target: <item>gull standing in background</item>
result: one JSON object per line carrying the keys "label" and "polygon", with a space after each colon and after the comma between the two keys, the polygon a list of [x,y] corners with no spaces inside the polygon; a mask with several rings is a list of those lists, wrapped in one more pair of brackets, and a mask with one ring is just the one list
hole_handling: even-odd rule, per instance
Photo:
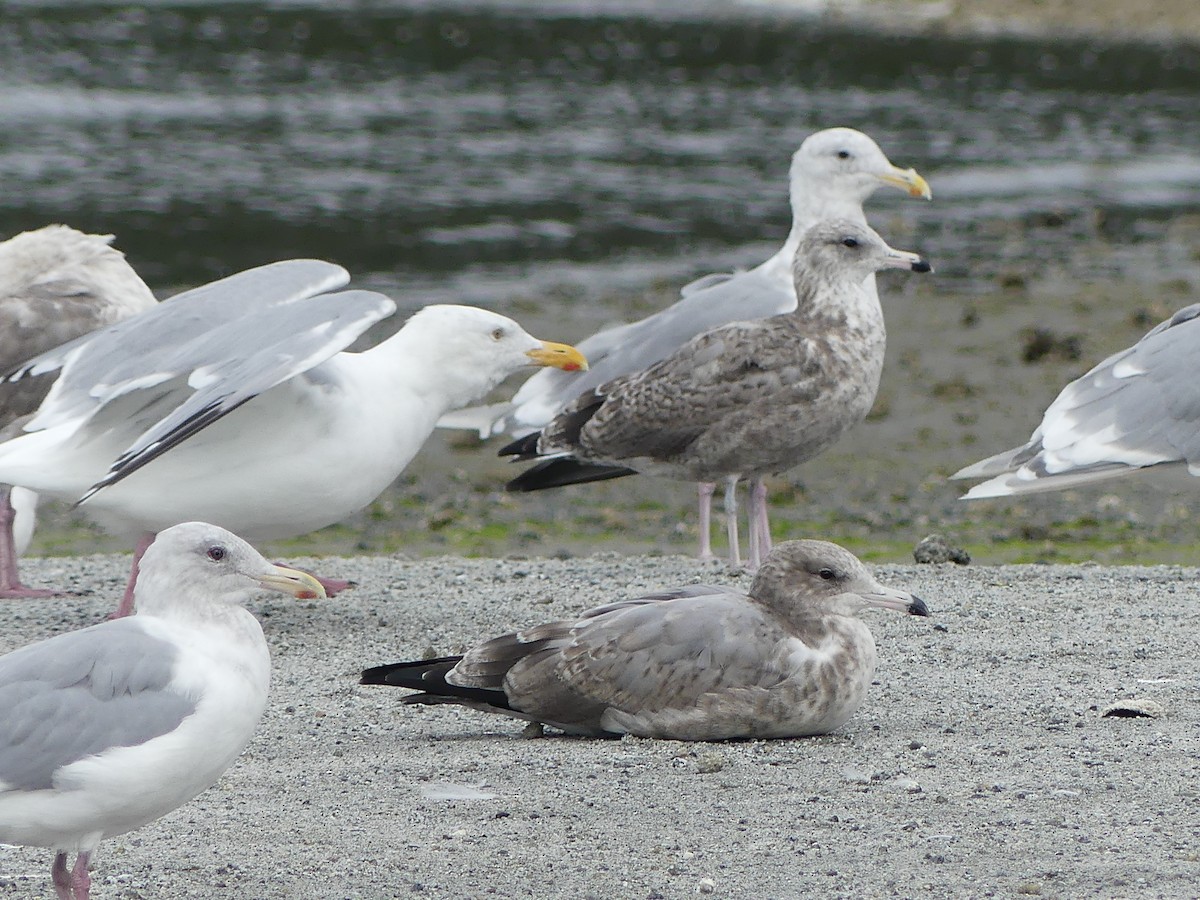
{"label": "gull standing in background", "polygon": [[364,671],[361,683],[399,686],[422,692],[405,698],[405,703],[460,705],[549,725],[573,734],[695,740],[784,738],[827,733],[841,726],[860,705],[876,668],[876,647],[870,631],[856,614],[873,606],[928,617],[926,604],[910,593],[882,586],[853,554],[827,541],[785,541],[770,553],[746,594],[730,587],[697,585],[660,592],[591,609],[577,619],[550,623],[490,640],[459,656],[380,666]]}
{"label": "gull standing in background", "polygon": [[[482,437],[508,432],[517,437],[542,429],[573,399],[616,377],[639,372],[670,355],[690,339],[710,329],[736,321],[764,318],[794,310],[797,304],[792,268],[803,232],[819,221],[838,219],[866,226],[862,205],[879,187],[895,187],[915,197],[931,199],[930,187],[915,170],[895,167],[872,139],[858,130],[840,127],[823,130],[810,135],[793,155],[789,179],[792,225],[786,241],[776,255],[749,271],[705,276],[682,289],[682,298],[670,307],[641,320],[601,331],[578,344],[591,365],[587,374],[543,371],[529,378],[510,402],[463,410],[443,417],[438,426],[477,429]],[[699,483],[699,556],[706,559],[712,557],[710,537],[711,505],[714,483]],[[867,291],[875,293],[874,278],[868,275]],[[594,481],[614,476],[596,472]]]}
{"label": "gull standing in background", "polygon": [[362,353],[342,350],[371,325],[394,312],[395,304],[382,294],[358,290],[326,294],[349,279],[342,267],[316,260],[292,260],[252,269],[179,295],[144,313],[31,360],[9,376],[13,380],[61,369],[61,374],[22,435],[0,445],[0,480],[71,500],[106,529],[138,539],[130,581],[117,615],[129,614],[139,559],[156,533],[182,521],[207,520],[259,541],[305,534],[346,518],[371,503],[407,467],[444,413],[479,398],[518,368],[534,364],[583,369],[587,362],[573,347],[536,340],[504,315],[470,307],[437,304],[417,311],[395,335]]}
{"label": "gull standing in background", "polygon": [[[215,525],[191,522],[165,529],[143,557],[136,589],[137,615],[106,622],[23,647],[0,659],[0,841],[56,850],[51,877],[59,900],[89,900],[89,862],[100,840],[136,829],[184,804],[215,783],[249,742],[266,708],[271,662],[261,626],[243,605],[253,591],[267,588],[307,599],[325,596],[320,584],[306,573],[271,565],[244,541]],[[72,868],[67,865],[71,853],[78,854]]]}
{"label": "gull standing in background", "polygon": [[1057,490],[1138,473],[1184,472],[1193,476],[1200,474],[1200,303],[1185,307],[1147,333],[1137,343],[1108,357],[1079,379],[1068,384],[1046,410],[1041,423],[1025,445],[998,454],[963,469],[951,476],[955,479],[990,478],[970,489],[963,499],[980,499]]}
{"label": "gull standing in background", "polygon": [[[17,235],[0,244],[0,372],[6,372],[33,357],[76,338],[156,305],[155,297],[119,251],[110,246],[114,236],[86,234],[63,225],[52,225]],[[51,596],[55,591],[26,588],[20,581],[17,561],[32,539],[38,495],[25,489],[0,485],[0,598]],[[43,379],[5,387],[0,393],[0,437],[7,438],[17,433],[22,420],[36,409],[50,385]]]}
{"label": "gull standing in background", "polygon": [[614,379],[578,397],[541,431],[514,441],[502,450],[522,460],[543,459],[509,483],[509,490],[529,491],[638,473],[702,482],[724,480],[730,563],[740,565],[736,495],[738,480],[753,477],[749,513],[749,564],[756,568],[771,545],[764,476],[782,472],[818,455],[866,417],[874,402],[884,362],[886,333],[878,296],[866,279],[886,267],[929,273],[931,266],[916,254],[891,249],[871,228],[846,220],[813,225],[801,239],[794,267],[798,306],[791,312],[757,320],[731,323],[696,337],[667,358],[641,372]]}

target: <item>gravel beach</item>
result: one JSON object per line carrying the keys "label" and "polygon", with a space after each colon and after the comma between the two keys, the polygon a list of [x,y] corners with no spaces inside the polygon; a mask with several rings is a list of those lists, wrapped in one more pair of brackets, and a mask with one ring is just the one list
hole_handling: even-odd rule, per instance
{"label": "gravel beach", "polygon": [[[272,649],[275,678],[267,714],[250,747],[217,785],[164,819],[101,845],[94,872],[94,898],[662,897],[986,897],[1192,897],[1200,888],[1200,708],[1194,638],[1200,591],[1196,569],[1080,566],[875,566],[882,582],[912,590],[928,601],[931,620],[868,613],[881,658],[875,682],[861,710],[835,735],[798,740],[712,744],[522,736],[522,723],[451,708],[403,707],[401,690],[359,687],[356,674],[364,665],[461,650],[469,641],[660,586],[705,581],[748,583],[748,576],[687,558],[603,555],[569,560],[440,558],[414,562],[382,557],[294,561],[360,583],[336,599],[311,603],[264,597],[255,604]],[[116,606],[129,556],[29,559],[29,581],[91,591],[79,597],[0,604],[0,651],[97,621]],[[52,897],[47,850],[1,847],[0,896]],[[1158,718],[1103,717],[1105,706],[1132,698],[1162,708]]]}

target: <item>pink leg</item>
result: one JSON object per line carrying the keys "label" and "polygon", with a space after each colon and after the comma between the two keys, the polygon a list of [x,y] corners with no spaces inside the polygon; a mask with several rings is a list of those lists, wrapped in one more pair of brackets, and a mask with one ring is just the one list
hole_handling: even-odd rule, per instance
{"label": "pink leg", "polygon": [[749,523],[754,547],[758,555],[751,560],[751,565],[756,569],[772,548],[767,500],[767,490],[764,479],[760,476],[755,479],[751,487]]}
{"label": "pink leg", "polygon": [[726,479],[726,488],[724,498],[724,508],[726,516],[727,533],[729,545],[729,557],[730,565],[736,568],[741,568],[741,563],[738,528],[738,513],[737,492],[738,476],[732,476]]}
{"label": "pink leg", "polygon": [[355,581],[330,578],[325,577],[306,569],[296,566],[281,562],[276,562],[275,565],[282,565],[302,571],[314,577],[322,586],[325,590],[327,596],[331,597],[339,592],[358,585]]}
{"label": "pink leg", "polygon": [[67,852],[57,852],[54,858],[51,872],[52,880],[58,900],[73,900],[73,890],[72,875],[67,868]]}
{"label": "pink leg", "polygon": [[146,532],[139,539],[134,551],[134,555],[130,575],[124,595],[116,611],[111,618],[119,618],[131,615],[134,611],[134,591],[139,571],[140,560],[156,536],[154,533]]}
{"label": "pink leg", "polygon": [[698,486],[699,549],[699,560],[708,561],[714,558],[711,547],[711,518],[712,498],[716,487],[715,483],[701,482]]}
{"label": "pink leg", "polygon": [[91,880],[89,870],[90,852],[86,851],[78,853],[71,877],[73,885],[75,900],[89,900]]}
{"label": "pink leg", "polygon": [[51,590],[26,588],[21,582],[18,569],[18,557],[15,545],[13,531],[15,512],[11,504],[9,488],[4,486],[0,491],[0,598],[17,599],[55,596],[58,592]]}

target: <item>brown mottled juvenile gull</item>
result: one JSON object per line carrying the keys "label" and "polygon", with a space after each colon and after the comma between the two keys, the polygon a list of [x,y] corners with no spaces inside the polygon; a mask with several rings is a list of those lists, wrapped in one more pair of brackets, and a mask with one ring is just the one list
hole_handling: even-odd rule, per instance
{"label": "brown mottled juvenile gull", "polygon": [[725,481],[731,563],[740,564],[736,511],[736,485],[743,476],[755,478],[750,497],[750,566],[757,566],[770,545],[764,476],[782,472],[819,454],[865,417],[874,402],[884,359],[885,327],[878,296],[865,279],[886,267],[928,272],[931,267],[916,254],[893,250],[868,226],[841,220],[817,224],[806,232],[797,251],[794,271],[799,304],[793,312],[754,321],[731,323],[696,337],[670,356],[642,372],[612,380],[578,397],[541,431],[514,442],[500,451],[523,459],[544,458],[509,483],[509,490],[530,491],[640,472],[699,482]]}
{"label": "brown mottled juvenile gull", "polygon": [[907,592],[882,586],[853,554],[828,542],[807,540],[780,543],[761,566],[747,595],[729,587],[693,585],[594,608],[575,620],[554,622],[506,635],[474,647],[463,656],[379,666],[363,672],[362,683],[400,686],[423,692],[405,698],[406,703],[457,704],[549,725],[573,734],[608,736],[624,734],[680,740],[792,737],[825,733],[840,727],[860,705],[875,672],[876,650],[871,632],[856,614],[869,606],[928,616],[924,602]]}
{"label": "brown mottled juvenile gull", "polygon": [[1184,472],[1193,476],[1200,475],[1200,303],[1185,307],[1147,333],[1137,343],[1108,357],[1080,378],[1067,385],[1045,411],[1042,421],[1027,443],[969,466],[950,476],[955,479],[990,478],[970,489],[963,499],[978,499],[1056,490],[1137,473]]}
{"label": "brown mottled juvenile gull", "polygon": [[[154,306],[156,298],[120,252],[110,246],[113,236],[86,234],[64,225],[52,225],[19,234],[0,244],[0,372],[10,370],[26,360],[87,333]],[[0,485],[0,598],[45,596],[55,592],[28,588],[20,582],[17,560],[32,536],[37,499],[36,493]],[[0,440],[12,436],[23,418],[36,410],[50,385],[43,378],[0,389]]]}
{"label": "brown mottled juvenile gull", "polygon": [[[857,130],[841,127],[819,131],[806,138],[792,157],[789,182],[792,223],[790,233],[778,253],[749,271],[704,276],[683,288],[681,299],[668,308],[636,322],[606,329],[583,340],[578,346],[590,362],[589,372],[540,371],[529,378],[510,402],[461,410],[443,417],[438,426],[480,430],[481,437],[508,432],[517,437],[542,429],[575,398],[616,377],[639,372],[667,357],[697,335],[730,322],[763,318],[794,310],[798,302],[792,272],[797,248],[805,231],[821,220],[840,219],[866,226],[862,205],[879,187],[899,188],[914,197],[931,198],[930,186],[914,169],[902,169],[892,164],[873,139]],[[700,484],[700,557],[711,558],[709,526],[713,484]],[[874,278],[869,278],[864,290],[874,296]]]}
{"label": "brown mottled juvenile gull", "polygon": [[[342,267],[316,260],[290,260],[252,269],[174,297],[155,308],[30,361],[9,377],[62,369],[60,377],[21,435],[0,445],[0,480],[71,500],[106,529],[138,540],[130,586],[137,572],[137,558],[156,532],[182,521],[205,520],[260,541],[294,537],[340,521],[371,503],[408,465],[446,411],[477,399],[522,366],[582,367],[587,363],[574,347],[537,340],[509,318],[471,306],[435,305],[418,310],[392,337],[361,353],[344,349],[369,326],[396,311],[392,299],[364,290],[327,293],[350,278]],[[128,589],[117,614],[127,613],[133,595]]]}
{"label": "brown mottled juvenile gull", "polygon": [[[243,540],[214,525],[191,522],[162,531],[144,555],[136,587],[136,614],[28,645],[0,659],[0,841],[55,849],[52,878],[59,900],[87,900],[90,887],[89,862],[100,840],[136,829],[182,805],[216,782],[249,741],[265,709],[270,675],[269,651],[257,620],[241,606],[253,591],[264,588],[309,598],[323,596],[321,585],[306,573],[271,565]],[[71,868],[69,854],[78,854]]]}

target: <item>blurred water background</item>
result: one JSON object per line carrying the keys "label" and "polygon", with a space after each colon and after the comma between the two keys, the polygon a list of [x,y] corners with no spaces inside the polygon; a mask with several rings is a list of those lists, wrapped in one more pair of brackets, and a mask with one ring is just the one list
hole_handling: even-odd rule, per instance
{"label": "blurred water background", "polygon": [[[1023,440],[1060,385],[1191,298],[1200,282],[1200,52],[1195,45],[901,34],[821,21],[776,4],[414,2],[113,4],[0,2],[0,235],[56,221],[118,236],[118,245],[160,296],[256,264],[293,256],[320,256],[346,265],[359,285],[385,290],[407,311],[430,302],[468,302],[508,311],[545,337],[572,341],[611,320],[641,315],[670,301],[679,284],[706,272],[756,264],[772,252],[787,231],[786,172],[790,153],[813,129],[846,124],[871,133],[897,165],[916,167],[933,185],[934,203],[878,196],[871,218],[893,245],[925,251],[938,268],[935,280],[887,283],[909,298],[887,312],[894,343],[881,401],[891,402],[893,429],[920,413],[935,416],[926,435],[887,441],[906,461],[887,457],[885,469],[921,471],[892,492],[898,512],[877,522],[861,510],[880,500],[878,476],[865,473],[844,517],[861,540],[908,540],[929,523],[971,521],[926,478]],[[573,489],[519,509],[497,491],[495,470],[472,468],[492,451],[438,437],[456,455],[431,482],[464,485],[481,495],[478,509],[408,477],[395,497],[350,531],[347,548],[499,552],[519,545],[547,549],[537,522],[564,522],[581,501],[616,510],[579,538],[642,526],[649,545],[687,550],[691,490],[664,486],[643,521],[620,504],[625,487]],[[1020,361],[1020,335],[1042,320],[1082,340],[1082,352],[1034,369]],[[796,498],[795,529],[834,522],[802,510],[813,479],[808,466],[778,492]],[[920,360],[944,336],[980,326],[992,330],[946,347],[944,365]],[[484,502],[511,510],[489,541],[470,540],[490,528]],[[1014,417],[985,428],[986,410],[1011,409]],[[895,411],[916,384],[927,403]],[[1034,501],[1051,524],[1072,516]],[[994,356],[1008,377],[979,369]],[[1147,512],[1117,510],[1135,525]],[[450,510],[440,526],[429,503]],[[42,549],[68,546],[51,533]]]}

